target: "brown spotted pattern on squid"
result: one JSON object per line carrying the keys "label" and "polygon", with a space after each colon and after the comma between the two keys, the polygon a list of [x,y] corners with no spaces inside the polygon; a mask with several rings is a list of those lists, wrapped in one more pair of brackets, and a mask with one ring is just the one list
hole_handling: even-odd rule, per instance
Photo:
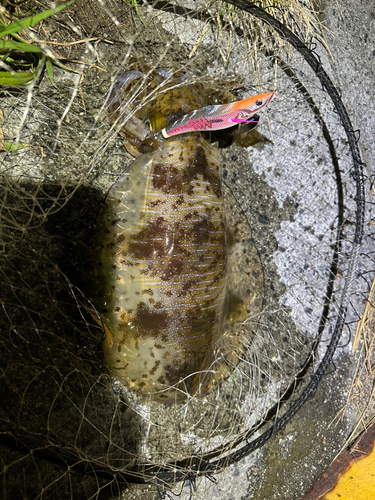
{"label": "brown spotted pattern on squid", "polygon": [[218,151],[197,134],[192,134],[179,141],[166,141],[152,156],[139,158],[126,175],[119,179],[108,195],[106,212],[102,215],[105,235],[100,258],[106,279],[105,304],[101,319],[111,334],[104,344],[106,361],[112,372],[138,391],[166,403],[183,399],[185,391],[194,395],[200,386],[196,372],[210,368],[213,361],[214,346],[223,332],[227,274],[227,235],[218,164]]}

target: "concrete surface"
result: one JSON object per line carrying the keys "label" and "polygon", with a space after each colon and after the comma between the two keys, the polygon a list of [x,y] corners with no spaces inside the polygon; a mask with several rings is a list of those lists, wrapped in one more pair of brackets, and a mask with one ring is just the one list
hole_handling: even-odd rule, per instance
{"label": "concrete surface", "polygon": [[[3,279],[8,291],[1,306],[6,314],[3,332],[4,360],[18,359],[3,373],[13,392],[7,401],[8,423],[28,430],[33,436],[48,435],[48,444],[58,442],[83,448],[80,456],[98,457],[106,466],[118,450],[129,450],[144,461],[150,457],[164,464],[166,455],[182,457],[194,450],[208,450],[250,425],[273,403],[290,383],[317,333],[337,224],[337,188],[327,145],[308,106],[289,78],[266,58],[259,56],[258,81],[246,60],[240,40],[224,68],[221,56],[214,60],[209,35],[198,52],[197,67],[219,75],[242,74],[242,94],[273,88],[276,83],[279,95],[259,129],[269,140],[247,151],[235,146],[222,152],[223,177],[246,214],[265,270],[266,314],[258,319],[258,334],[250,346],[247,360],[223,386],[222,393],[228,396],[225,406],[216,393],[203,402],[194,400],[184,407],[162,409],[133,402],[134,413],[128,418],[120,400],[114,397],[103,367],[101,351],[101,332],[84,313],[75,280],[81,270],[83,242],[94,225],[93,216],[101,196],[129,161],[119,140],[109,128],[105,101],[112,76],[127,58],[127,47],[122,43],[131,31],[118,31],[118,44],[89,45],[76,56],[105,66],[108,73],[90,70],[81,86],[79,77],[56,72],[57,90],[44,80],[37,92],[4,99],[8,130],[23,141],[44,146],[17,154],[8,191],[12,193],[14,179],[28,180],[21,198],[10,198],[22,217],[16,220],[16,229],[1,238],[20,238],[21,245],[4,257],[13,272]],[[339,451],[359,415],[353,407],[342,413],[355,368],[356,358],[350,354],[350,342],[374,269],[370,253],[373,249],[373,240],[366,235],[341,344],[334,361],[313,398],[307,402],[294,419],[263,448],[214,476],[197,480],[194,487],[180,485],[165,494],[172,498],[244,500],[299,500]],[[318,47],[325,68],[340,88],[355,129],[361,129],[360,149],[370,177],[374,162],[374,112],[375,8],[372,1],[331,0],[322,4],[321,20],[331,32],[325,35],[333,58],[322,47]],[[338,148],[344,188],[344,238],[338,273],[345,277],[348,251],[353,233],[354,193],[350,159],[344,133],[330,101],[313,74],[300,58],[292,59],[290,64],[315,100]],[[145,60],[156,61],[163,56],[166,67],[190,58],[193,38],[198,39],[205,22],[173,23],[173,16],[165,16],[156,24],[154,38],[141,40],[136,48]],[[91,2],[98,24],[93,27],[93,18],[82,17],[76,25],[86,33],[115,38],[113,11]],[[23,199],[33,202],[33,187],[37,182],[49,217],[47,225],[37,209],[31,222],[26,220]],[[128,486],[121,498],[155,500],[160,497],[155,486]],[[334,322],[334,305],[313,365],[317,366]],[[56,210],[57,196],[74,201],[72,209]],[[367,206],[365,233],[371,233],[372,205]],[[26,313],[27,329],[16,314],[16,303]],[[27,406],[39,408],[37,418],[28,420]],[[17,292],[19,279],[23,285],[21,298],[7,300]],[[39,397],[28,388],[40,378]],[[340,296],[340,275],[335,282],[335,298]],[[3,167],[15,160],[13,155],[4,155]],[[11,460],[27,471],[18,455]],[[58,269],[62,269],[70,280],[70,287]],[[65,186],[62,196],[54,183]],[[34,463],[31,452],[27,464],[31,469]],[[74,488],[82,487],[73,474]],[[126,28],[127,16],[118,18]],[[82,186],[76,197],[72,187]],[[135,16],[140,31],[142,22]],[[72,373],[78,378],[69,382]]]}

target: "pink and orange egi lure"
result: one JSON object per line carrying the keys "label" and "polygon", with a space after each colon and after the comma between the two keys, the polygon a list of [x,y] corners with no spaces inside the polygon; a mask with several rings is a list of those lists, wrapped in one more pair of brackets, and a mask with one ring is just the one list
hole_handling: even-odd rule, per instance
{"label": "pink and orange egi lure", "polygon": [[270,92],[261,94],[228,104],[214,105],[210,105],[200,109],[191,111],[180,119],[176,121],[170,126],[162,130],[163,137],[167,138],[184,133],[198,131],[212,131],[230,128],[239,123],[251,123],[251,117],[271,102],[276,96],[277,92]]}

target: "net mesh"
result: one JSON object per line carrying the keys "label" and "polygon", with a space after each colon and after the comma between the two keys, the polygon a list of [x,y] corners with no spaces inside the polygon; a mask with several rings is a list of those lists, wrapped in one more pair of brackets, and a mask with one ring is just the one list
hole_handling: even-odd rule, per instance
{"label": "net mesh", "polygon": [[[23,146],[1,151],[0,218],[1,265],[0,284],[1,399],[0,418],[3,499],[119,498],[126,483],[155,482],[169,486],[178,480],[193,480],[198,471],[213,474],[252,450],[245,447],[250,438],[269,429],[276,414],[280,418],[290,410],[322,359],[327,345],[345,309],[347,316],[342,338],[345,344],[362,308],[362,293],[369,291],[366,280],[355,281],[355,292],[348,301],[347,289],[352,282],[358,239],[358,181],[341,117],[333,111],[332,102],[304,58],[263,20],[217,2],[145,2],[78,0],[66,10],[36,25],[23,35],[46,48],[75,70],[70,72],[54,67],[54,86],[45,75],[24,88],[1,90],[2,134],[9,144]],[[103,332],[87,311],[89,291],[85,289],[85,275],[90,272],[90,243],[105,194],[132,159],[109,119],[108,100],[116,75],[127,70],[134,57],[155,71],[180,71],[201,85],[215,89],[230,88],[237,98],[277,89],[279,95],[261,119],[257,143],[248,149],[233,145],[221,151],[221,165],[228,219],[240,236],[232,249],[234,274],[241,287],[256,289],[260,302],[228,335],[237,335],[244,345],[228,379],[204,399],[192,397],[182,404],[166,406],[146,400],[114,383],[107,371],[102,354]],[[312,46],[312,33],[321,40],[316,22],[304,4],[295,3],[287,10],[277,7],[270,11]],[[26,1],[13,15],[26,15],[35,3]],[[371,268],[371,259],[360,260],[362,273]],[[38,1],[38,9],[45,10],[53,4]]]}

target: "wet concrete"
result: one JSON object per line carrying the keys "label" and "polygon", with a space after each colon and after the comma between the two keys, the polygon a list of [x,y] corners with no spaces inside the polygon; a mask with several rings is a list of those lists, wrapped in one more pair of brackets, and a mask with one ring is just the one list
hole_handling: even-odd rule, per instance
{"label": "wet concrete", "polygon": [[[211,485],[206,481],[205,486],[209,488],[204,494],[197,492],[197,498],[217,499],[290,500],[299,500],[303,495],[331,462],[344,444],[358,417],[354,408],[343,411],[356,362],[355,356],[350,355],[350,344],[339,350],[335,365],[323,379],[313,399],[309,400],[289,424],[252,458],[248,457],[235,466],[230,467],[224,474],[217,476],[218,485]],[[375,132],[374,116],[375,46],[375,7],[372,0],[357,2],[345,0],[340,2],[332,1],[324,3],[321,19],[330,32],[325,34],[333,59],[323,57],[324,65],[334,82],[341,88],[343,101],[347,108],[355,130],[361,129],[360,148],[366,165],[367,175],[372,175],[375,156],[374,140]],[[365,236],[364,243],[364,252],[371,251],[372,240]],[[356,285],[360,290],[361,284],[359,278]],[[371,194],[367,189],[367,194],[371,199]],[[369,232],[368,224],[365,229]],[[343,418],[337,419],[338,414]]]}

